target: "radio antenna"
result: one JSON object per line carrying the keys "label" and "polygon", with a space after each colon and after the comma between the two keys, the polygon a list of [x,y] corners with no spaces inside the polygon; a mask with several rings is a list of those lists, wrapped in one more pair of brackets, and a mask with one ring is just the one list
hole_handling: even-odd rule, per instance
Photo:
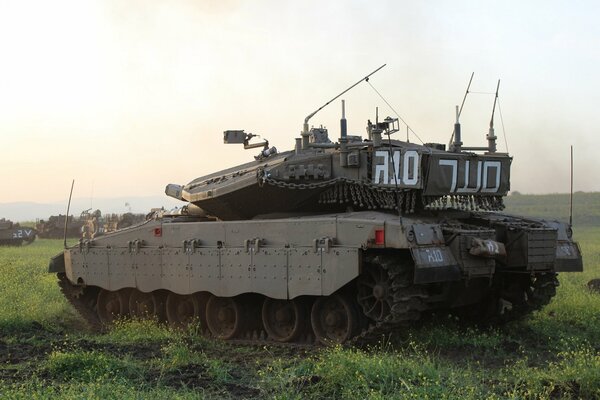
{"label": "radio antenna", "polygon": [[67,230],[68,222],[70,207],[72,196],[74,184],[74,180],[73,178],[67,207],[65,222],[64,227],[64,240],[63,244],[65,249],[67,248]]}
{"label": "radio antenna", "polygon": [[302,134],[303,140],[303,148],[308,147],[309,126],[308,122],[313,116],[332,102],[356,86],[363,81],[368,81],[369,77],[377,72],[381,69],[387,65],[384,64],[363,78],[361,79],[333,98],[326,103],[315,111],[310,114],[305,118],[303,128]]}
{"label": "radio antenna", "polygon": [[[462,101],[460,108],[458,111],[457,117],[457,121],[461,114],[467,96],[474,76],[474,72],[472,72],[469,82]],[[455,130],[454,129],[449,143],[449,147],[450,147],[454,139],[455,134]]]}
{"label": "radio antenna", "polygon": [[573,145],[571,145],[570,148],[570,208],[569,225],[572,226],[573,212]]}
{"label": "radio antenna", "polygon": [[498,98],[498,94],[500,82],[500,80],[498,80],[497,86],[495,94],[493,108],[489,128],[488,134],[485,136],[488,141],[488,153],[495,153],[497,148],[496,145],[496,141],[497,137],[495,136],[494,127],[494,120],[495,110]]}
{"label": "radio antenna", "polygon": [[494,122],[495,109],[496,107],[498,96],[500,81],[501,80],[498,80],[497,87],[495,93],[495,94],[492,113],[490,123],[490,128],[493,128]]}

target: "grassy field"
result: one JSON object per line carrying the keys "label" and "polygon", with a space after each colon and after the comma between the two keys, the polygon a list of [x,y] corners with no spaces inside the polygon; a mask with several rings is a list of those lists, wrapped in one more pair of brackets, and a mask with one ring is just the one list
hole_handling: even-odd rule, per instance
{"label": "grassy field", "polygon": [[[570,200],[569,194],[528,195],[513,194],[505,198],[506,211],[518,215],[537,216],[542,218],[557,219],[567,222],[569,220]],[[579,192],[575,192],[573,198],[573,224],[575,227],[586,226],[600,226],[600,192],[594,192],[589,193]]]}
{"label": "grassy field", "polygon": [[468,327],[445,315],[439,315],[372,348],[285,348],[274,346],[240,346],[204,339],[194,327],[184,332],[172,330],[149,321],[121,322],[106,334],[87,332],[75,312],[62,297],[54,275],[46,273],[49,258],[61,250],[61,240],[37,240],[30,246],[18,248],[0,248],[0,399],[23,398],[107,399],[136,398],[240,398],[319,399],[323,398],[384,399],[517,399],[600,398],[600,296],[586,289],[587,280],[600,277],[600,225],[577,227],[575,234],[584,251],[585,273],[561,274],[558,294],[548,306],[524,320],[494,329]]}

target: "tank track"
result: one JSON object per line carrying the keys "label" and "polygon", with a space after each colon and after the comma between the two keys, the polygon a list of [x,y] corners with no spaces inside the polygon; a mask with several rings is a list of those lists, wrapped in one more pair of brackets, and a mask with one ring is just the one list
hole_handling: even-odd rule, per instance
{"label": "tank track", "polygon": [[0,246],[15,246],[17,247],[29,245],[34,241],[35,237],[29,240],[25,239],[8,239],[0,240]]}
{"label": "tank track", "polygon": [[[369,262],[378,263],[387,271],[391,288],[389,297],[392,301],[389,312],[381,321],[372,321],[361,313],[362,325],[357,333],[343,344],[349,346],[363,346],[376,343],[406,329],[412,323],[419,320],[423,312],[431,308],[428,302],[429,296],[425,288],[411,283],[411,276],[409,271],[396,262],[376,256]],[[496,295],[486,303],[484,309],[472,310],[468,318],[481,323],[493,325],[502,324],[519,319],[547,305],[555,295],[559,284],[555,273],[543,273],[537,275],[527,287],[523,287],[523,299],[508,308],[504,307],[501,295]],[[97,292],[96,288],[72,285],[63,273],[58,273],[59,286],[64,296],[84,320],[91,330],[101,332],[106,330],[106,326],[102,324],[96,312],[96,302]],[[315,346],[318,342],[312,332],[301,336],[297,341],[284,343],[270,340],[264,332],[248,331],[242,337],[226,340],[230,343],[249,346],[266,344],[282,347],[292,347],[305,348]],[[202,333],[207,337],[212,337],[206,328]],[[357,301],[357,307],[361,308]]]}
{"label": "tank track", "polygon": [[[390,298],[392,302],[389,314],[380,321],[369,320],[361,313],[360,317],[363,321],[358,333],[342,344],[360,346],[377,342],[384,337],[393,335],[396,331],[405,329],[412,322],[419,320],[421,312],[427,309],[426,300],[428,296],[424,288],[412,285],[409,274],[399,264],[391,262],[388,258],[375,258],[371,262],[378,262],[388,273],[391,291]],[[96,312],[96,300],[97,292],[95,288],[78,286],[71,284],[64,273],[58,273],[59,287],[65,297],[85,321],[91,330],[100,332],[106,329],[100,320]],[[318,343],[313,333],[302,336],[297,342],[282,343],[270,340],[264,332],[247,332],[244,337],[227,340],[229,342],[242,345],[262,345],[266,343],[286,347],[292,346],[307,347],[313,346]],[[205,330],[203,334],[210,337],[210,333]],[[357,304],[357,309],[361,307]]]}
{"label": "tank track", "polygon": [[557,274],[553,272],[547,272],[543,273],[539,273],[534,276],[527,276],[527,281],[524,281],[514,287],[500,287],[484,302],[463,308],[458,314],[467,320],[478,324],[492,326],[505,324],[509,322],[518,320],[536,311],[541,309],[548,304],[556,294],[556,289],[560,284],[557,278]]}
{"label": "tank track", "polygon": [[513,304],[513,309],[504,314],[500,315],[501,322],[507,322],[519,319],[535,311],[539,310],[549,303],[556,294],[556,289],[559,285],[556,273],[541,273],[532,278],[523,289],[524,295],[519,302]]}
{"label": "tank track", "polygon": [[71,284],[64,273],[58,273],[57,275],[59,279],[58,284],[64,296],[86,322],[90,329],[97,331],[102,331],[104,327],[101,323],[95,311],[95,297],[92,290],[89,288],[81,286],[76,286]]}
{"label": "tank track", "polygon": [[363,330],[349,341],[350,343],[358,346],[378,342],[382,337],[391,336],[396,332],[405,329],[412,322],[419,320],[422,312],[428,309],[426,299],[429,297],[424,287],[412,284],[412,267],[408,268],[389,257],[381,256],[373,256],[368,263],[380,265],[388,274],[390,285],[390,297],[392,301],[389,314],[382,320],[369,323],[368,327]]}

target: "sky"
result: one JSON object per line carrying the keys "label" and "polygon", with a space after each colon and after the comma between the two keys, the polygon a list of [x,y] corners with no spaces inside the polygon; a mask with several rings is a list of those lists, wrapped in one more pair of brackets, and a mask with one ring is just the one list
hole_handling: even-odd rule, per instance
{"label": "sky", "polygon": [[[167,183],[183,184],[214,171],[252,160],[256,151],[222,143],[224,129],[242,129],[260,135],[280,150],[292,149],[305,116],[381,65],[388,64],[369,80],[392,107],[392,111],[368,84],[362,83],[345,95],[349,134],[364,135],[367,119],[374,119],[376,106],[381,116],[399,114],[424,142],[448,143],[454,122],[455,106],[461,102],[472,71],[476,75],[461,117],[464,145],[481,147],[485,142],[497,79],[501,79],[496,125],[499,149],[513,155],[511,190],[527,193],[569,192],[570,145],[574,146],[575,191],[600,191],[600,111],[600,23],[599,1],[362,1],[206,0],[184,1],[0,1],[0,203],[27,201],[54,202],[67,199],[72,179],[76,179],[74,197],[94,198],[162,195]],[[338,100],[312,118],[311,124],[328,126],[332,138],[338,138],[341,106]],[[412,133],[408,139],[420,143]],[[397,138],[406,138],[405,130]]]}

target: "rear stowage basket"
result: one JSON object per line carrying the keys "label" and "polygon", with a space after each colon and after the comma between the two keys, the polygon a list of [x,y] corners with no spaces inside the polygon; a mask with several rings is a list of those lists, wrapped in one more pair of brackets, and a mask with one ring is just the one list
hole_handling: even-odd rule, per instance
{"label": "rear stowage basket", "polygon": [[557,229],[542,227],[528,227],[513,230],[509,228],[506,239],[507,263],[507,267],[525,267],[531,271],[552,269],[554,265],[556,257]]}

